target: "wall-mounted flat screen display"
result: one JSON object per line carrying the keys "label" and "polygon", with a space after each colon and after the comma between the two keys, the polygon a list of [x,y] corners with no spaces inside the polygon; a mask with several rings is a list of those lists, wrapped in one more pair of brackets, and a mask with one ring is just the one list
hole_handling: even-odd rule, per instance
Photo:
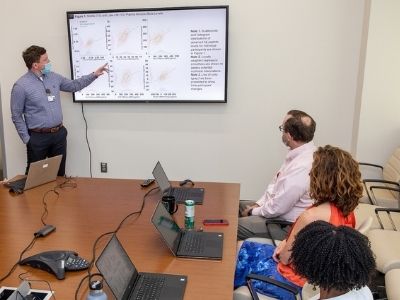
{"label": "wall-mounted flat screen display", "polygon": [[75,102],[175,102],[179,103],[198,102],[227,102],[228,22],[228,6],[208,6],[206,7],[185,7],[84,11],[68,11],[67,16],[71,71],[73,80],[94,71],[103,64],[108,63],[108,72],[96,79],[92,84],[80,91],[72,94]]}

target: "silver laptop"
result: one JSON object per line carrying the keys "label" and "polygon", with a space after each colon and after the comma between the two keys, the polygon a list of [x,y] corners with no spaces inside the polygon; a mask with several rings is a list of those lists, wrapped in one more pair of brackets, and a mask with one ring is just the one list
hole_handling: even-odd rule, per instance
{"label": "silver laptop", "polygon": [[202,204],[204,197],[204,188],[190,188],[176,187],[172,187],[168,178],[163,168],[162,167],[160,162],[157,163],[152,173],[163,195],[163,196],[167,195],[175,197],[175,201],[179,204],[183,204],[187,199],[193,200],[197,204]]}
{"label": "silver laptop", "polygon": [[165,243],[173,254],[178,257],[202,259],[221,260],[223,252],[223,233],[219,232],[211,232],[187,231],[180,229],[161,201],[157,205],[151,220],[152,223],[160,234]]}
{"label": "silver laptop", "polygon": [[62,155],[52,157],[31,163],[28,172],[27,176],[25,176],[20,179],[14,181],[10,181],[5,184],[14,192],[21,193],[24,191],[38,186],[56,180],[58,172],[62,158]]}
{"label": "silver laptop", "polygon": [[138,271],[129,257],[122,245],[114,234],[106,246],[96,262],[96,266],[109,286],[115,297],[115,299],[122,300],[134,299],[137,300],[178,300],[183,299],[187,281],[187,276],[181,275],[164,274],[158,273],[143,273]]}

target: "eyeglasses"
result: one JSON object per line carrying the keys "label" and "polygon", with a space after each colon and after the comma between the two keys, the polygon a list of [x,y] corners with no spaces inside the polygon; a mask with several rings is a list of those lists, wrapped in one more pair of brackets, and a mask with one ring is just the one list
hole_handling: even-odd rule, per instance
{"label": "eyeglasses", "polygon": [[281,132],[284,132],[284,127],[285,126],[281,125],[278,127]]}

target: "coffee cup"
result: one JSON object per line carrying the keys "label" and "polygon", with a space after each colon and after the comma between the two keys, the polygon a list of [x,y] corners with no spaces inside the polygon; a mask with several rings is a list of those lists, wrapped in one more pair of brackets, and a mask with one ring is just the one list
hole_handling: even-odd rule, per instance
{"label": "coffee cup", "polygon": [[175,197],[173,196],[163,196],[162,198],[162,202],[167,211],[172,215],[173,214],[178,210],[178,205],[176,204]]}

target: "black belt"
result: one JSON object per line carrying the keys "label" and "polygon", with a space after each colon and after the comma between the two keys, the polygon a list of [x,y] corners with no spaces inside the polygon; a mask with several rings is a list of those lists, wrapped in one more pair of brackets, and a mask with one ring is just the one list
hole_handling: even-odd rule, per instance
{"label": "black belt", "polygon": [[61,124],[58,125],[54,127],[48,128],[34,128],[28,130],[34,132],[39,133],[55,133],[59,131],[63,126],[62,122]]}

